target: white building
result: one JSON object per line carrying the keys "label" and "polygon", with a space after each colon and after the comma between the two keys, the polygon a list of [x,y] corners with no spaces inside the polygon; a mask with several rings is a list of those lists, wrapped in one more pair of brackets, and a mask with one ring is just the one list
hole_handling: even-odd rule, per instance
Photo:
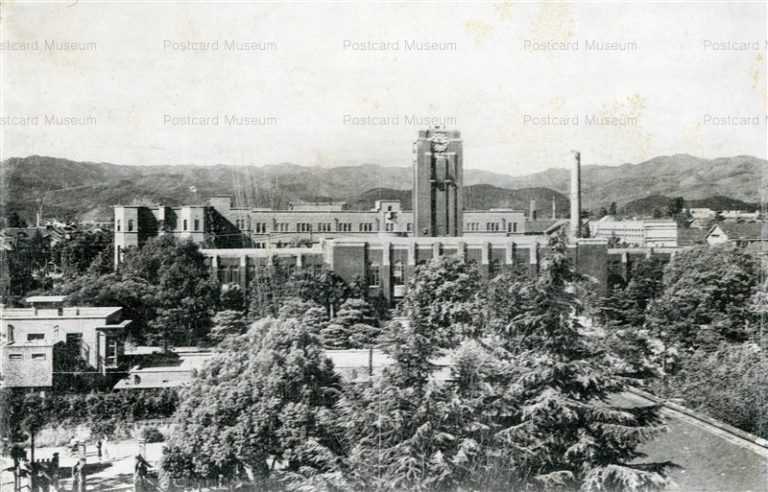
{"label": "white building", "polygon": [[591,237],[609,240],[615,239],[621,243],[636,247],[656,247],[673,248],[678,247],[678,228],[676,222],[669,220],[617,220],[609,215],[597,221],[589,223]]}

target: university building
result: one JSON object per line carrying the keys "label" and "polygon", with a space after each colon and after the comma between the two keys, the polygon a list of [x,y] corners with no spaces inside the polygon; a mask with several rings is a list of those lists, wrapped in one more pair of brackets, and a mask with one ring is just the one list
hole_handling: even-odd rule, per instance
{"label": "university building", "polygon": [[546,254],[550,236],[570,230],[570,248],[578,268],[605,285],[608,278],[609,253],[621,265],[631,261],[620,261],[621,251],[608,251],[606,239],[580,239],[580,157],[577,153],[572,163],[571,220],[539,219],[534,202],[528,211],[511,209],[465,210],[463,204],[463,150],[460,131],[433,128],[419,132],[414,148],[412,200],[413,210],[403,210],[399,201],[379,200],[372,211],[347,210],[339,203],[321,204],[297,203],[285,210],[233,207],[231,197],[214,197],[205,205],[171,207],[115,206],[115,265],[119,264],[125,248],[140,246],[150,238],[164,233],[199,242],[213,272],[221,283],[236,283],[245,289],[269,268],[274,257],[289,269],[330,268],[349,282],[357,280],[367,283],[372,294],[380,294],[393,302],[402,297],[417,265],[439,255],[457,255],[477,263],[483,277],[491,277],[505,269],[516,268],[536,274]]}

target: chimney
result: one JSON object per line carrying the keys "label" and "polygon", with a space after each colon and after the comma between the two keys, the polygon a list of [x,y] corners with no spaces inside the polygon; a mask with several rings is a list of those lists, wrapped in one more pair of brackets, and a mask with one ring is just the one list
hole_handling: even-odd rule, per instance
{"label": "chimney", "polygon": [[573,160],[572,164],[571,173],[570,198],[570,238],[575,239],[581,237],[581,186],[580,165],[581,157],[579,151],[572,151]]}
{"label": "chimney", "polygon": [[555,220],[556,218],[556,198],[553,194],[552,201],[552,219]]}
{"label": "chimney", "polygon": [[535,198],[530,200],[529,211],[529,220],[534,222],[537,218],[536,202]]}

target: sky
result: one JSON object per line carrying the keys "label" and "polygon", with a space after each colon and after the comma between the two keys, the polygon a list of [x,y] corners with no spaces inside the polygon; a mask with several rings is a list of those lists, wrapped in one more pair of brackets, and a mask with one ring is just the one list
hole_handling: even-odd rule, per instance
{"label": "sky", "polygon": [[417,131],[436,124],[462,131],[466,167],[516,175],[567,166],[570,150],[581,150],[583,164],[619,165],[682,152],[708,158],[747,154],[766,158],[766,3],[703,2],[485,3],[232,3],[112,2],[24,3],[3,1],[0,13],[0,158],[19,157],[33,154],[130,165],[197,164],[265,165],[283,163],[329,166],[369,163],[410,166]]}

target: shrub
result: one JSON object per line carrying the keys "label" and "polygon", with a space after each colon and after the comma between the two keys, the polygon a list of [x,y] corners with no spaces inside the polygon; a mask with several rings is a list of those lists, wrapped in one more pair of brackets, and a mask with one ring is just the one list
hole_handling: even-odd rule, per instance
{"label": "shrub", "polygon": [[698,350],[683,360],[681,369],[677,374],[666,381],[665,388],[657,387],[656,392],[666,397],[679,397],[684,399],[686,405],[749,432],[768,439],[768,414],[764,408],[768,399],[768,354],[753,342],[742,344],[722,344],[712,351]]}
{"label": "shrub", "polygon": [[148,427],[144,427],[141,432],[141,438],[148,443],[153,443],[162,442],[165,440],[165,436],[161,433],[157,427],[150,426]]}

